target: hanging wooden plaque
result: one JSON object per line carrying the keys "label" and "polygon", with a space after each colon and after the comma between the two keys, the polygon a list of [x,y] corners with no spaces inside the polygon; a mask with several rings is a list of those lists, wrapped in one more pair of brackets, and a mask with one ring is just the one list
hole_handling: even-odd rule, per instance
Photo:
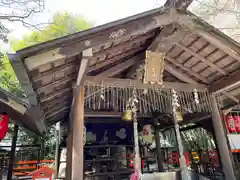
{"label": "hanging wooden plaque", "polygon": [[146,51],[145,67],[145,71],[143,81],[143,83],[158,84],[163,84],[163,79],[164,63],[165,53],[161,52],[156,52]]}

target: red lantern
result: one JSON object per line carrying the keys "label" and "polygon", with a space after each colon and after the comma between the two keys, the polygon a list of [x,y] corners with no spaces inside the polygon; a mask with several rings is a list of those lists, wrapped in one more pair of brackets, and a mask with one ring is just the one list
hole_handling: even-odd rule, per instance
{"label": "red lantern", "polygon": [[232,115],[227,115],[225,118],[227,127],[229,132],[231,133],[235,133],[236,131],[235,120],[234,120]]}
{"label": "red lantern", "polygon": [[233,118],[235,122],[236,132],[240,133],[240,116],[238,115],[234,115]]}
{"label": "red lantern", "polygon": [[8,118],[10,117],[6,116],[8,115],[0,114],[0,142],[5,137],[8,131]]}

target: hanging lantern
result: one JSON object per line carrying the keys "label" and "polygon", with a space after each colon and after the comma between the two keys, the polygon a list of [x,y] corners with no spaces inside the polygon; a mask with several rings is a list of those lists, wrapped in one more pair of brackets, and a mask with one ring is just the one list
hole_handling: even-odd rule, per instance
{"label": "hanging lantern", "polygon": [[235,123],[236,132],[239,133],[240,133],[240,118],[239,114],[235,114],[234,116],[233,114],[233,118]]}
{"label": "hanging lantern", "polygon": [[178,121],[179,122],[183,121],[183,119],[182,112],[178,111],[176,111],[176,117]]}
{"label": "hanging lantern", "polygon": [[229,115],[225,116],[225,119],[228,131],[231,133],[235,133],[236,131],[235,121],[234,120],[232,115]]}
{"label": "hanging lantern", "polygon": [[0,114],[0,142],[5,137],[8,131],[8,120],[9,122],[8,118],[9,119],[8,115],[2,114]]}
{"label": "hanging lantern", "polygon": [[127,107],[125,111],[124,110],[122,119],[125,121],[131,121],[132,119],[132,111],[130,107]]}

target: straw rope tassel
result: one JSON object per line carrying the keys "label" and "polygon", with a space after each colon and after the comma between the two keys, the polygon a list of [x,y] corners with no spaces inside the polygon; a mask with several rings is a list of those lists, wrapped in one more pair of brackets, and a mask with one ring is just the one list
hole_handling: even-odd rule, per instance
{"label": "straw rope tassel", "polygon": [[134,138],[134,149],[135,153],[134,160],[134,174],[132,174],[131,179],[132,180],[139,180],[141,175],[141,164],[139,148],[139,144],[138,129],[137,112],[136,104],[138,101],[136,97],[136,91],[134,88],[133,92],[132,103],[133,126]]}
{"label": "straw rope tassel", "polygon": [[179,157],[181,173],[182,180],[191,180],[188,170],[188,169],[186,162],[186,158],[185,160],[183,145],[181,137],[180,132],[179,126],[177,118],[177,108],[181,107],[180,106],[180,104],[178,102],[178,96],[175,90],[173,88],[172,91],[172,107],[173,119],[175,128],[176,136],[179,152],[180,157]]}

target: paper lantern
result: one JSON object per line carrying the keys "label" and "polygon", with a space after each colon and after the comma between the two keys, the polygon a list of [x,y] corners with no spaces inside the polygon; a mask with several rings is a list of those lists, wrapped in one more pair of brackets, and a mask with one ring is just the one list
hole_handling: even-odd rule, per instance
{"label": "paper lantern", "polygon": [[235,133],[236,131],[235,120],[234,120],[232,115],[227,115],[225,118],[228,131],[231,133]]}
{"label": "paper lantern", "polygon": [[234,115],[233,117],[235,124],[236,132],[240,133],[240,116],[238,115]]}
{"label": "paper lantern", "polygon": [[0,142],[5,137],[8,131],[8,120],[9,122],[8,118],[9,119],[8,115],[0,114]]}

